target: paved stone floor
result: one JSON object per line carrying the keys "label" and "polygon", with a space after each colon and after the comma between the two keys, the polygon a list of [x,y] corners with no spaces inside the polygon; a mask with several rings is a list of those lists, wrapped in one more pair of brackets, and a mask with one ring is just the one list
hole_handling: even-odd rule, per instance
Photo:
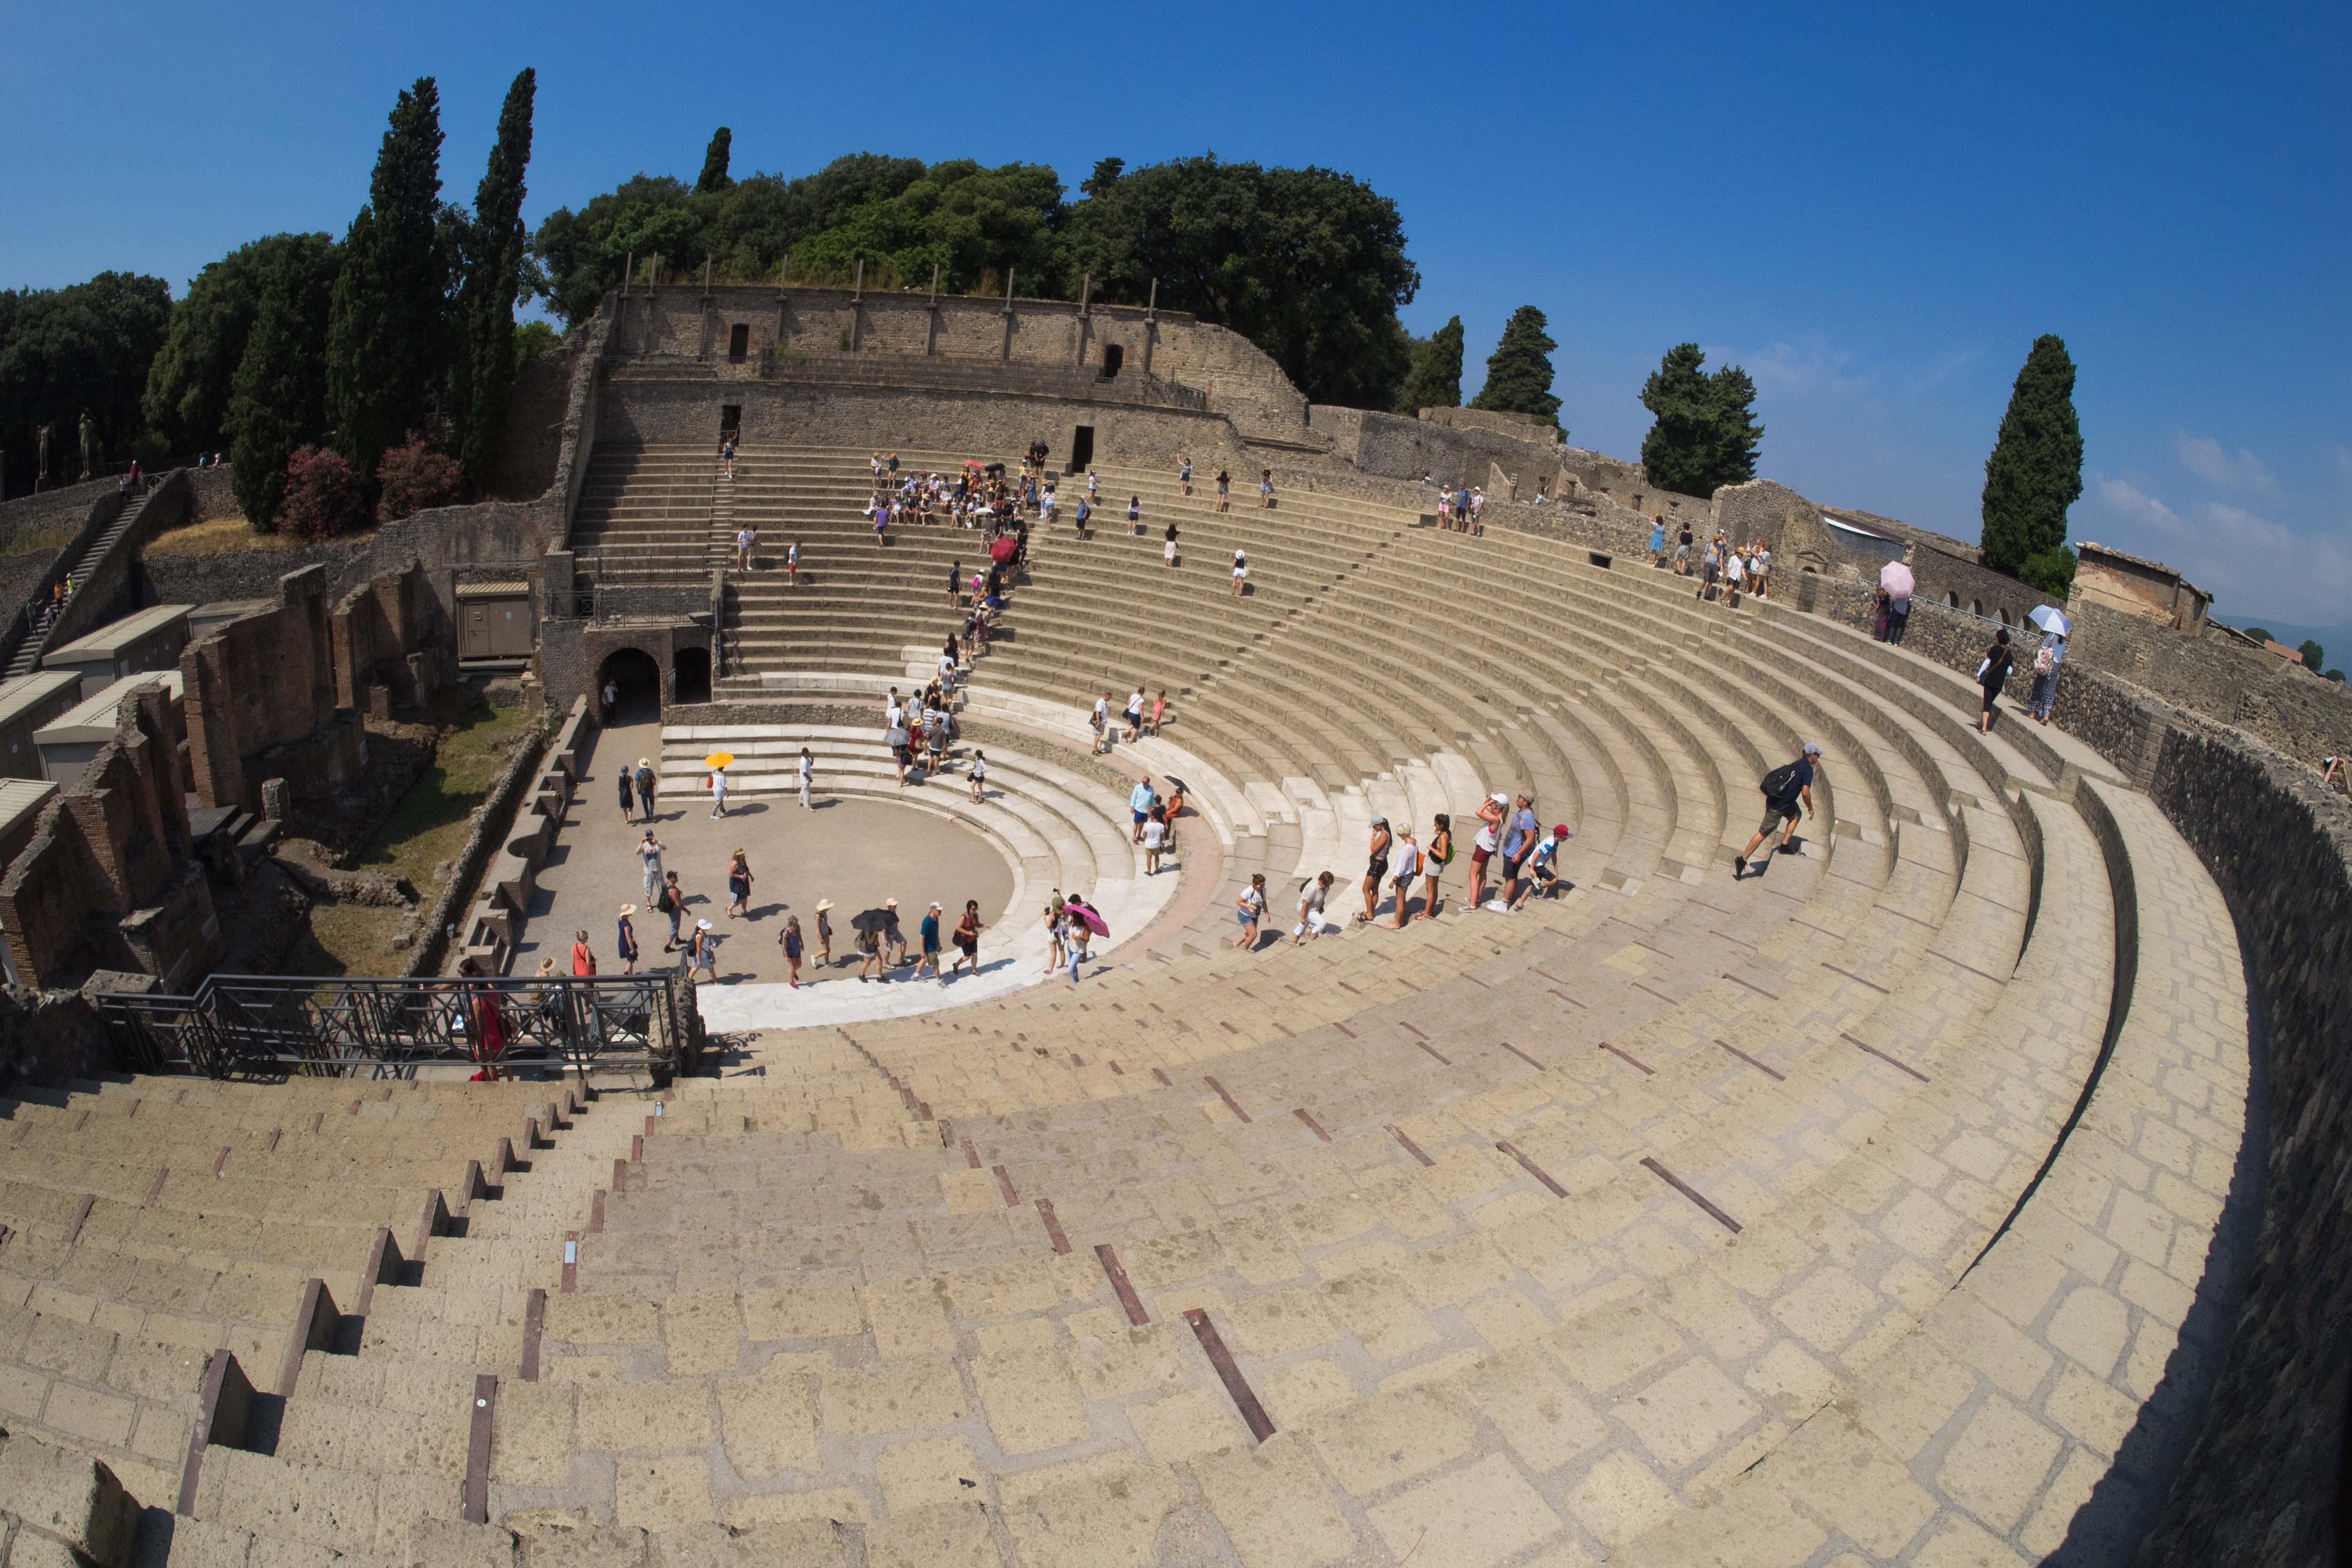
{"label": "paved stone floor", "polygon": [[[778,942],[787,914],[799,916],[814,958],[816,901],[832,899],[835,959],[850,953],[849,916],[896,896],[910,940],[931,899],[959,911],[965,899],[977,898],[989,922],[1003,922],[1016,879],[997,847],[970,828],[925,810],[819,795],[814,810],[803,811],[793,795],[734,799],[725,819],[711,818],[708,795],[663,796],[652,823],[623,824],[615,797],[615,771],[659,753],[660,728],[649,715],[596,735],[583,760],[583,775],[553,857],[538,877],[539,891],[512,965],[514,973],[530,973],[546,952],[556,954],[568,971],[572,931],[584,927],[603,969],[617,973],[614,921],[621,903],[635,903],[641,971],[662,963],[667,924],[648,909],[635,847],[649,825],[667,849],[663,861],[687,889],[688,919],[710,918],[721,939],[718,971],[720,988],[766,982],[781,994],[786,973]],[[746,848],[755,878],[749,920],[727,918],[726,869],[733,849]],[[804,962],[803,984],[822,974],[816,991],[859,990],[853,965],[824,972]],[[927,787],[961,790],[959,781]]]}

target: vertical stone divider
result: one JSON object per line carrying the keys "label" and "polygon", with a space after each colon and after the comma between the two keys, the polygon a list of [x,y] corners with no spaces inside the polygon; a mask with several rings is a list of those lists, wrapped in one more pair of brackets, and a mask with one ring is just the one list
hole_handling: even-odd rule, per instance
{"label": "vertical stone divider", "polygon": [[244,1440],[253,1389],[232,1352],[225,1348],[213,1351],[200,1391],[199,1406],[184,1464],[175,1513],[193,1517],[205,1451],[212,1445],[236,1447]]}

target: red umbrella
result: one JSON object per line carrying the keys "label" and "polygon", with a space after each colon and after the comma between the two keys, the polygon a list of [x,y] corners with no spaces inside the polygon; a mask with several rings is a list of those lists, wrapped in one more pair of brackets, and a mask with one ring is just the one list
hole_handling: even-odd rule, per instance
{"label": "red umbrella", "polygon": [[1018,541],[1011,535],[999,537],[990,545],[989,552],[992,558],[1000,563],[1010,561],[1018,549]]}

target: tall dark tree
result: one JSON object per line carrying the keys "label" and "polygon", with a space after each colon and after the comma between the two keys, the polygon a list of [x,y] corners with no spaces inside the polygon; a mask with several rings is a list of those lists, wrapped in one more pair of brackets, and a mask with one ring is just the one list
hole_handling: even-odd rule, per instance
{"label": "tall dark tree", "polygon": [[733,184],[729,175],[731,142],[731,131],[723,126],[717,130],[708,145],[705,161],[695,188],[698,195],[725,191]]}
{"label": "tall dark tree", "polygon": [[1488,358],[1486,384],[1470,406],[1479,409],[1528,414],[1555,426],[1561,400],[1550,391],[1554,372],[1548,354],[1558,345],[1548,334],[1546,316],[1538,308],[1528,304],[1517,309],[1508,320],[1495,352]]}
{"label": "tall dark tree", "polygon": [[163,448],[176,455],[216,449],[226,442],[231,387],[270,275],[283,256],[294,252],[331,287],[340,259],[331,236],[321,234],[276,234],[250,243],[203,268],[172,310],[168,337],[148,371],[142,409],[150,430]]}
{"label": "tall dark tree", "polygon": [[1764,429],[1754,417],[1755,384],[1741,366],[1723,366],[1711,374],[1704,370],[1704,354],[1696,344],[1685,342],[1670,350],[1645,384],[1640,399],[1656,418],[1642,447],[1642,459],[1650,482],[1673,492],[1706,498],[1718,487],[1754,479],[1757,452]]}
{"label": "tall dark tree", "polygon": [[1405,253],[1405,237],[1395,204],[1356,177],[1323,168],[1286,169],[1222,161],[1210,154],[1129,170],[1116,160],[1103,160],[1085,186],[1089,198],[1070,207],[1061,227],[1065,247],[1058,291],[1072,299],[1090,273],[1096,299],[1143,304],[1156,279],[1159,303],[1236,330],[1269,355],[1313,402],[1380,409],[1393,407],[1411,361],[1395,313],[1413,298],[1422,279]]}
{"label": "tall dark tree", "polygon": [[1395,407],[1399,414],[1412,415],[1425,407],[1459,407],[1465,333],[1459,315],[1453,317],[1426,342],[1416,346],[1407,382]]}
{"label": "tall dark tree", "polygon": [[2076,373],[2062,338],[2047,333],[2036,339],[2019,374],[1993,449],[1987,461],[1982,500],[1981,558],[1986,566],[2018,576],[2050,592],[2063,592],[2072,576],[2073,553],[2065,549],[2068,507],[2082,495],[2083,439],[2072,396]]}
{"label": "tall dark tree", "polygon": [[448,345],[444,328],[447,268],[441,233],[438,100],[435,80],[427,76],[400,94],[383,141],[371,184],[370,200],[354,219],[344,241],[342,264],[333,290],[326,361],[326,395],[337,446],[358,475],[373,475],[383,450],[425,423],[447,360]]}
{"label": "tall dark tree", "polygon": [[149,366],[166,337],[171,308],[170,286],[160,278],[109,271],[84,282],[53,289],[0,290],[0,450],[7,453],[7,482],[12,490],[30,489],[38,459],[37,427],[51,426],[49,481],[70,482],[80,471],[79,421],[86,412],[91,419],[100,466],[129,461],[145,426],[140,403]]}
{"label": "tall dark tree", "polygon": [[470,384],[459,440],[459,458],[468,482],[478,491],[487,486],[499,458],[516,370],[513,314],[528,237],[520,216],[531,146],[535,71],[526,68],[513,79],[501,113],[497,139],[477,194],[461,304],[468,363],[462,368]]}
{"label": "tall dark tree", "polygon": [[284,495],[289,458],[299,448],[315,443],[327,426],[326,381],[322,360],[335,285],[325,271],[298,247],[284,247],[267,279],[236,374],[225,422],[234,437],[231,453],[233,488],[241,509],[257,531],[268,532],[276,526]]}

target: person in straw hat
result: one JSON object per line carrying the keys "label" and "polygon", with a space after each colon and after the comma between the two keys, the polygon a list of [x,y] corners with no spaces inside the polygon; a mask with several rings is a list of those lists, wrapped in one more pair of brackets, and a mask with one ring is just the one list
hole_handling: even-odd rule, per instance
{"label": "person in straw hat", "polygon": [[820,966],[831,966],[834,961],[830,949],[833,931],[826,914],[835,905],[829,899],[820,899],[815,905],[817,948],[816,963]]}
{"label": "person in straw hat", "polygon": [[625,965],[624,973],[633,974],[639,952],[631,918],[638,911],[635,904],[623,904],[619,909],[617,921],[617,951]]}

